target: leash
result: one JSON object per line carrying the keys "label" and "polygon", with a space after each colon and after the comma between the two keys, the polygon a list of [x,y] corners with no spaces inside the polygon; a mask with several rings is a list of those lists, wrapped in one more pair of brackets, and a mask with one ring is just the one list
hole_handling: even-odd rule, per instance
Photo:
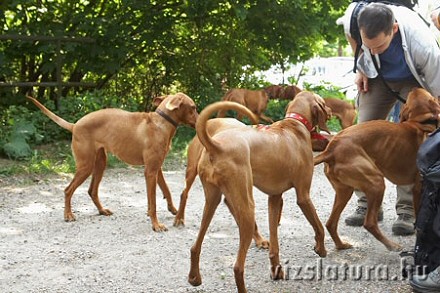
{"label": "leash", "polygon": [[154,111],[170,123],[175,127],[177,128],[178,127],[178,123],[175,121],[168,115],[161,110],[160,109],[156,109],[156,111]]}
{"label": "leash", "polygon": [[371,55],[373,62],[374,65],[379,77],[388,90],[396,99],[404,104],[406,103],[406,100],[402,97],[400,96],[399,92],[393,90],[388,84],[382,74],[379,68],[375,55]]}

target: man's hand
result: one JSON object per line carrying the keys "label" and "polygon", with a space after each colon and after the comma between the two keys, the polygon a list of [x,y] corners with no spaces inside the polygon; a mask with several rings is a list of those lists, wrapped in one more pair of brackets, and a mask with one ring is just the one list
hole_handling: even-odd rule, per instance
{"label": "man's hand", "polygon": [[357,88],[359,92],[364,93],[368,91],[368,79],[365,75],[358,71],[357,70],[355,81],[356,86],[357,84]]}

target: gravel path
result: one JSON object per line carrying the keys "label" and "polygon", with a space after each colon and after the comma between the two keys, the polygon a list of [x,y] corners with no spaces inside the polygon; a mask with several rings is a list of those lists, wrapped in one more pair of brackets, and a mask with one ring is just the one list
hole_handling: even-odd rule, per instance
{"label": "gravel path", "polygon": [[[101,185],[100,194],[103,205],[115,213],[109,217],[99,216],[87,193],[88,182],[78,189],[73,198],[73,208],[77,218],[77,222],[67,223],[63,221],[63,191],[71,179],[71,174],[38,178],[0,178],[0,292],[236,292],[233,274],[233,267],[238,246],[238,230],[224,203],[219,206],[202,248],[201,265],[203,284],[193,288],[187,281],[190,261],[189,250],[197,235],[204,204],[202,187],[197,179],[191,191],[186,214],[186,227],[176,228],[172,226],[174,217],[167,211],[166,204],[158,190],[158,218],[170,229],[165,233],[152,232],[150,221],[146,214],[147,202],[143,172],[137,168],[107,170]],[[325,241],[329,256],[321,259],[313,251],[314,238],[312,229],[296,204],[295,193],[293,189],[284,194],[284,208],[279,231],[281,257],[288,280],[274,282],[270,280],[268,252],[252,245],[247,257],[245,276],[248,292],[412,292],[406,281],[400,278],[401,261],[398,253],[390,252],[363,228],[347,227],[342,220],[352,211],[356,202],[352,199],[342,215],[339,230],[342,238],[352,243],[355,248],[345,251],[336,251],[328,233]],[[334,197],[332,188],[323,174],[323,166],[317,166],[312,185],[312,197],[321,219],[324,223],[329,216]],[[391,226],[396,216],[394,211],[395,189],[388,183],[384,205],[384,220],[380,225],[384,232],[407,249],[411,249],[415,240],[414,236],[398,237],[391,235]],[[268,238],[267,207],[267,196],[255,189],[257,221],[262,234]],[[165,176],[174,197],[176,207],[184,181],[184,170],[165,172]]]}

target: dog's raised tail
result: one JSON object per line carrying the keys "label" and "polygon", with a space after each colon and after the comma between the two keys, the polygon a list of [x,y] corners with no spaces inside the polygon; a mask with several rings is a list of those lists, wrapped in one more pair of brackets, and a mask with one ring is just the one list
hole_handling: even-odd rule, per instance
{"label": "dog's raised tail", "polygon": [[221,145],[214,141],[207,131],[207,122],[212,115],[220,110],[226,111],[231,110],[235,111],[246,117],[250,118],[253,124],[258,124],[259,117],[246,107],[238,103],[234,102],[224,101],[220,101],[211,104],[204,108],[199,115],[196,125],[196,130],[199,140],[208,151],[219,150]]}
{"label": "dog's raised tail", "polygon": [[43,113],[56,123],[61,127],[71,132],[73,131],[74,124],[67,121],[58,116],[52,112],[39,102],[39,101],[32,97],[28,96],[26,97],[33,102]]}

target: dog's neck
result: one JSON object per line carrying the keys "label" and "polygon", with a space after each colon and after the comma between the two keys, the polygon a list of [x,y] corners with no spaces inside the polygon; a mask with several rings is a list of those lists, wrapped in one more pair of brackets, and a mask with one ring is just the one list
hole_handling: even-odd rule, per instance
{"label": "dog's neck", "polygon": [[176,128],[178,127],[178,123],[175,121],[168,115],[161,110],[160,109],[156,109],[156,111],[154,111],[170,123]]}
{"label": "dog's neck", "polygon": [[286,118],[294,119],[302,123],[307,129],[310,133],[312,131],[314,127],[313,126],[303,115],[296,113],[288,113],[285,115],[285,119]]}

